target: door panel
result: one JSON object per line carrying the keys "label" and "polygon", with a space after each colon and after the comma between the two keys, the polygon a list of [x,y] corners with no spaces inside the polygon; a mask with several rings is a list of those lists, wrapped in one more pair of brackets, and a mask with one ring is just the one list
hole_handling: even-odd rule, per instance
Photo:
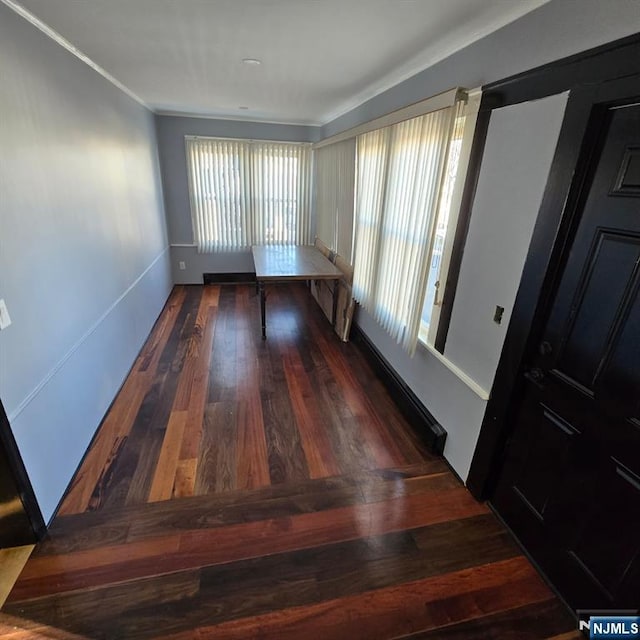
{"label": "door panel", "polygon": [[515,426],[492,503],[572,607],[585,609],[640,606],[640,147],[640,104],[607,110],[603,117],[601,136],[586,186],[581,196],[581,216],[549,312],[539,349],[532,358],[525,393],[516,415]]}
{"label": "door panel", "polygon": [[606,355],[594,386],[596,399],[601,405],[606,405],[611,413],[622,417],[627,416],[638,426],[638,420],[640,416],[640,395],[636,378],[638,365],[640,361],[640,278],[637,270],[629,296],[611,342],[611,347]]}
{"label": "door panel", "polygon": [[518,475],[514,486],[538,517],[543,521],[548,503],[554,489],[564,481],[573,442],[579,433],[577,429],[542,404],[538,404],[530,414],[534,419],[530,421],[529,430],[531,435],[524,462]]}
{"label": "door panel", "polygon": [[[640,251],[640,239],[602,229],[597,232],[593,248],[586,262],[584,275],[578,286],[578,294],[572,308],[573,321],[566,333],[566,342],[562,346],[557,369],[569,377],[579,382],[584,386],[591,389],[603,353],[609,339],[609,333],[625,297],[631,280],[635,273]],[[605,299],[611,303],[600,304]]]}
{"label": "door panel", "polygon": [[[600,476],[602,486],[594,498],[591,510],[573,544],[571,552],[575,557],[596,580],[609,597],[613,598],[634,560],[640,535],[640,518],[629,518],[630,508],[640,503],[640,478],[612,457],[608,460],[607,467]],[[603,541],[617,541],[605,554],[602,549]],[[640,599],[640,592],[635,596]]]}

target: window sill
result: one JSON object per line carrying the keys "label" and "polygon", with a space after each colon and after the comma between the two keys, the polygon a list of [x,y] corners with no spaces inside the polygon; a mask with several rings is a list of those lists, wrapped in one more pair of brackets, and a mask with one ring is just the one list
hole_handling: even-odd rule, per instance
{"label": "window sill", "polygon": [[486,390],[482,387],[474,380],[452,362],[439,352],[431,345],[426,342],[426,336],[421,329],[418,345],[439,361],[457,377],[479,397],[483,400],[489,400],[490,392]]}

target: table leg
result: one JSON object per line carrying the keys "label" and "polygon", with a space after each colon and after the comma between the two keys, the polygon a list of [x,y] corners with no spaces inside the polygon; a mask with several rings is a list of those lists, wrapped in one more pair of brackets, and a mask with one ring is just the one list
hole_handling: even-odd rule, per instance
{"label": "table leg", "polygon": [[339,280],[335,280],[334,283],[333,293],[332,320],[332,324],[335,328],[337,319],[337,311],[339,292]]}
{"label": "table leg", "polygon": [[260,297],[261,319],[262,327],[262,339],[265,340],[266,338],[266,311],[265,306],[266,302],[265,289],[265,285],[263,281],[259,281],[258,285],[259,289]]}

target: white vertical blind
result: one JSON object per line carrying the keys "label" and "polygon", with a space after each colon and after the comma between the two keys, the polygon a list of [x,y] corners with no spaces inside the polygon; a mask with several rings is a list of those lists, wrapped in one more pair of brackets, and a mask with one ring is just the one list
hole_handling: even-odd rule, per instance
{"label": "white vertical blind", "polygon": [[191,209],[195,242],[200,252],[245,249],[254,244],[309,244],[313,242],[311,226],[311,145],[274,142],[264,142],[193,137],[187,136],[186,141]]}
{"label": "white vertical blind", "polygon": [[316,211],[317,235],[326,245],[351,263],[352,255],[354,197],[356,139],[353,138],[316,149],[315,167]]}
{"label": "white vertical blind", "polygon": [[315,192],[316,235],[325,245],[331,249],[335,250],[336,242],[337,181],[337,174],[335,163],[333,145],[315,150],[315,174],[314,178]]}
{"label": "white vertical blind", "polygon": [[434,243],[435,227],[443,180],[455,119],[463,104],[458,102],[457,106],[446,108],[358,136],[357,144],[356,238],[354,272],[354,296],[409,353],[413,354],[417,341],[430,261]]}

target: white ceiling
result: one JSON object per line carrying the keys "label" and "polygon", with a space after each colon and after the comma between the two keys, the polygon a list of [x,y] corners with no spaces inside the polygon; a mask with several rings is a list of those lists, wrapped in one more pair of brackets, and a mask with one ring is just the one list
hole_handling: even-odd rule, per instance
{"label": "white ceiling", "polygon": [[[541,5],[549,0],[7,0],[7,4],[19,5],[63,37],[155,111],[252,120],[322,125],[384,90]],[[242,58],[259,58],[263,63],[257,67],[242,64]]]}

